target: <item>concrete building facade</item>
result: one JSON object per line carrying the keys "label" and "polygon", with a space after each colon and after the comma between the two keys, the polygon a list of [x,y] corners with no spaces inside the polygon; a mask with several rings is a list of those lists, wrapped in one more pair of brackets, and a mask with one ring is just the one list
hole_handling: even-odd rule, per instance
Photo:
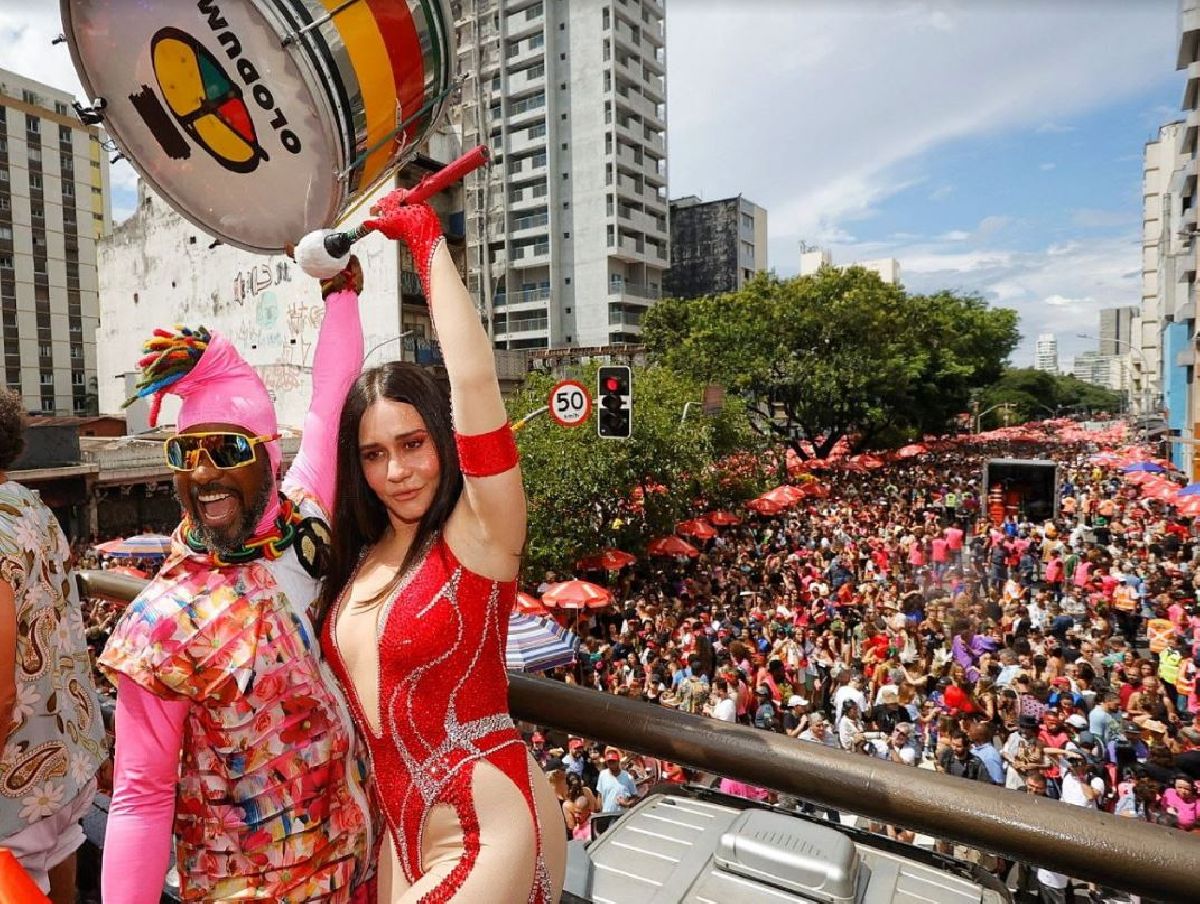
{"label": "concrete building facade", "polygon": [[736,291],[755,275],[767,269],[767,210],[740,196],[706,203],[693,195],[670,201],[671,249],[671,267],[665,278],[665,292],[670,297],[689,298]]}
{"label": "concrete building facade", "polygon": [[461,120],[464,146],[485,143],[492,149],[494,165],[467,178],[467,285],[479,304],[497,348],[602,347],[639,341],[642,315],[660,296],[669,259],[666,121],[665,0],[613,0],[582,4],[558,0],[458,0],[455,5],[460,71],[471,74],[464,87]]}
{"label": "concrete building facade", "polygon": [[[901,280],[901,270],[899,261],[894,258],[884,258],[852,262],[845,266],[858,266],[876,273],[885,284],[898,285]],[[815,274],[822,266],[833,266],[831,253],[827,250],[804,245],[801,249],[799,275],[804,276]]]}
{"label": "concrete building facade", "polygon": [[1133,324],[1139,313],[1139,308],[1131,306],[1102,309],[1099,314],[1099,354],[1104,355],[1126,355],[1134,345],[1132,331]]}
{"label": "concrete building facade", "polygon": [[1059,373],[1059,367],[1057,339],[1054,333],[1047,333],[1038,335],[1035,346],[1035,369],[1055,374]]}
{"label": "concrete building facade", "polygon": [[6,70],[0,70],[0,320],[4,357],[4,385],[20,393],[28,411],[71,416],[95,413],[97,406],[96,331],[99,313],[95,244],[110,228],[109,162],[100,130],[83,124],[72,109],[73,96]]}
{"label": "concrete building facade", "polygon": [[[264,256],[216,243],[141,184],[136,212],[101,243],[99,254],[101,305],[99,355],[100,408],[115,413],[129,393],[142,342],[154,327],[178,322],[205,326],[227,335],[259,373],[273,396],[281,425],[300,428],[309,403],[312,354],[324,310],[318,285],[285,256]],[[354,247],[365,273],[361,304],[367,366],[398,359],[436,366],[442,360],[421,284],[405,244],[370,235]],[[459,154],[458,140],[448,127],[430,138],[412,163],[377,190],[377,197],[398,184],[409,185]],[[431,202],[441,216],[452,254],[463,269],[462,187],[438,194]],[[503,380],[523,378],[524,357],[496,355]],[[130,433],[136,433],[145,426],[137,407],[130,409]],[[172,423],[177,408],[172,398],[163,407],[162,421]]]}

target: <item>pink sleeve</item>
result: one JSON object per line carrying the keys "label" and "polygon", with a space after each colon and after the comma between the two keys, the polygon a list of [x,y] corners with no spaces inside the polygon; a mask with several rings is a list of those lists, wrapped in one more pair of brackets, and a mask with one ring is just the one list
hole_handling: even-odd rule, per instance
{"label": "pink sleeve", "polygon": [[113,794],[108,818],[103,854],[102,893],[105,900],[126,904],[158,904],[170,860],[176,785],[189,702],[163,700],[146,690],[124,674],[119,678],[116,715],[116,750]]}
{"label": "pink sleeve", "polygon": [[315,496],[327,514],[332,515],[335,493],[338,420],[349,389],[361,370],[364,347],[357,293],[350,290],[331,293],[325,303],[326,308],[313,357],[311,404],[304,423],[300,449],[287,475],[287,482],[296,484]]}

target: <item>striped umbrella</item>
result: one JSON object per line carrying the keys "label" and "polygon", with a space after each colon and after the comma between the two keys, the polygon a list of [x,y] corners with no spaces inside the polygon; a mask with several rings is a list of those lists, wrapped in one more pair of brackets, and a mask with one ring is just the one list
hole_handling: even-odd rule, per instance
{"label": "striped umbrella", "polygon": [[541,599],[545,605],[552,608],[577,609],[597,609],[607,607],[612,601],[611,593],[601,586],[588,582],[575,579],[554,584],[543,593]]}
{"label": "striped umbrella", "polygon": [[579,639],[574,633],[543,617],[513,613],[509,619],[509,627],[505,655],[506,667],[511,670],[529,672],[544,671],[557,667],[570,665],[575,662]]}
{"label": "striped umbrella", "polygon": [[1200,516],[1200,496],[1190,496],[1184,498],[1177,503],[1176,508],[1177,514],[1182,517],[1195,517]]}
{"label": "striped umbrella", "polygon": [[1178,490],[1177,497],[1183,498],[1187,497],[1200,495],[1200,482],[1192,482],[1183,487]]}
{"label": "striped umbrella", "polygon": [[96,547],[97,552],[104,555],[115,557],[164,557],[170,552],[172,541],[170,536],[152,534],[143,534],[99,544]]}

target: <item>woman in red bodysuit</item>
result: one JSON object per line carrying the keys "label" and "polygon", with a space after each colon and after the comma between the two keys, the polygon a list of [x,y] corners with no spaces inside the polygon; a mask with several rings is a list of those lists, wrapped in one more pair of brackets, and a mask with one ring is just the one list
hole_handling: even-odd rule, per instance
{"label": "woman in red bodysuit", "polygon": [[352,387],[339,424],[337,478],[339,490],[326,583],[321,596],[324,651],[347,695],[371,756],[374,786],[390,831],[379,860],[379,902],[500,902],[550,904],[560,895],[565,859],[563,820],[555,794],[523,744],[508,714],[504,651],[525,529],[525,500],[515,444],[500,394],[491,346],[444,243],[440,223],[428,205],[384,207],[374,225],[390,238],[406,240],[420,271],[449,377],[450,399],[424,369],[396,362],[363,373]]}

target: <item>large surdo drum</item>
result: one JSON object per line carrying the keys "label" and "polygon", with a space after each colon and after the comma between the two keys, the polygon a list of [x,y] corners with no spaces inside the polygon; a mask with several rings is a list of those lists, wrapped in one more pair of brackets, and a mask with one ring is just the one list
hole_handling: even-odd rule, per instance
{"label": "large surdo drum", "polygon": [[225,242],[254,251],[275,252],[314,229],[332,225],[409,154],[443,114],[455,85],[453,25],[447,0],[61,0],[63,25],[80,78],[112,138],[150,185],[188,219]]}

